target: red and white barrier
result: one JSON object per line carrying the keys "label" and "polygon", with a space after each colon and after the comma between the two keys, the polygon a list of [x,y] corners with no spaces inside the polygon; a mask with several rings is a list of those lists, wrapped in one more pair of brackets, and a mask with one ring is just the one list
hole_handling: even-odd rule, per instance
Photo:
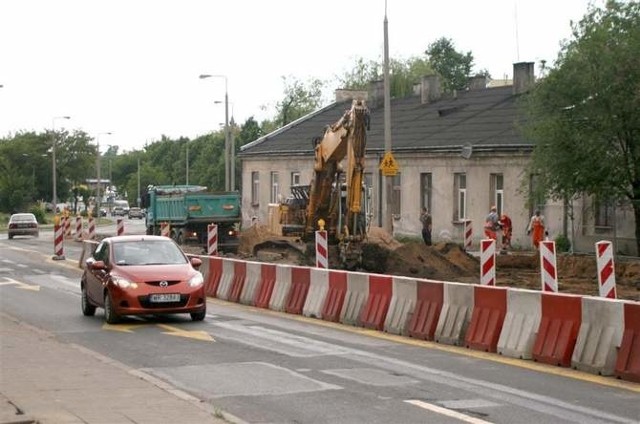
{"label": "red and white barrier", "polygon": [[93,217],[94,216],[89,216],[88,221],[88,239],[91,240],[95,240],[96,236],[96,230],[95,221]]}
{"label": "red and white barrier", "polygon": [[216,224],[209,224],[207,228],[208,232],[207,243],[207,251],[209,256],[217,256],[218,252],[218,228]]}
{"label": "red and white barrier", "polygon": [[496,242],[492,239],[483,239],[481,242],[481,272],[480,281],[481,285],[496,286],[496,272],[495,268],[496,262]]}
{"label": "red and white barrier", "polygon": [[557,267],[555,242],[546,240],[545,240],[540,242],[539,246],[540,258],[541,288],[543,292],[551,292],[558,293]]}
{"label": "red and white barrier", "polygon": [[64,237],[70,238],[72,234],[71,227],[71,219],[69,216],[65,216],[64,219]]}
{"label": "red and white barrier", "polygon": [[53,260],[65,260],[64,251],[64,225],[61,223],[65,222],[60,220],[57,216],[54,222],[54,253]]}
{"label": "red and white barrier", "polygon": [[316,267],[326,269],[328,269],[328,244],[327,240],[328,235],[326,230],[319,230],[315,232],[316,258]]}
{"label": "red and white barrier", "polygon": [[599,287],[599,296],[609,298],[616,299],[617,295],[616,292],[615,275],[613,255],[613,247],[611,242],[607,241],[601,241],[596,243],[597,263],[597,267]]}
{"label": "red and white barrier", "polygon": [[83,226],[82,218],[80,215],[76,216],[75,231],[75,239],[78,240],[82,240]]}
{"label": "red and white barrier", "polygon": [[166,237],[170,238],[171,231],[170,228],[170,224],[167,222],[162,222],[161,224],[160,231],[160,235]]}
{"label": "red and white barrier", "polygon": [[464,223],[464,249],[466,250],[470,250],[472,245],[472,221],[470,220],[465,220]]}
{"label": "red and white barrier", "polygon": [[117,218],[116,223],[116,232],[117,236],[119,236],[124,235],[124,220],[121,218]]}

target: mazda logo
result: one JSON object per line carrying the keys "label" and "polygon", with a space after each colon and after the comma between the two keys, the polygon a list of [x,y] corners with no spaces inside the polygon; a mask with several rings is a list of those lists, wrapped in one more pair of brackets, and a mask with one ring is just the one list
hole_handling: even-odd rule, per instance
{"label": "mazda logo", "polygon": [[168,281],[161,281],[159,284],[160,287],[168,287],[169,284]]}

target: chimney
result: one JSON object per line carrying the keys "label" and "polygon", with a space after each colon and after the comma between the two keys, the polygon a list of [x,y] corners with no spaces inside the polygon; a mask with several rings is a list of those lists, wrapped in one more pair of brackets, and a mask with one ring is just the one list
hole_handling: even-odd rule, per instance
{"label": "chimney", "polygon": [[384,80],[378,80],[376,81],[371,81],[369,84],[369,108],[379,108],[383,107],[384,103]]}
{"label": "chimney", "polygon": [[534,62],[520,62],[518,63],[514,63],[513,68],[513,94],[520,94],[524,93],[528,91],[533,87],[535,83],[534,68]]}
{"label": "chimney", "polygon": [[422,77],[421,102],[423,104],[427,104],[439,99],[441,96],[441,88],[439,76],[435,75],[431,75]]}
{"label": "chimney", "polygon": [[485,89],[487,86],[487,77],[484,75],[477,75],[468,79],[468,88],[470,91],[475,90]]}
{"label": "chimney", "polygon": [[335,89],[335,102],[342,102],[352,100],[354,99],[359,100],[368,100],[368,95],[367,91],[360,90]]}

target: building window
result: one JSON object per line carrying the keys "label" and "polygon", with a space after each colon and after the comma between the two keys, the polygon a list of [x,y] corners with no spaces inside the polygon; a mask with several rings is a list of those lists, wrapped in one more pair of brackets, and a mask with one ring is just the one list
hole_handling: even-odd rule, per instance
{"label": "building window", "polygon": [[454,206],[454,221],[462,221],[466,219],[466,208],[467,204],[466,199],[466,173],[454,173],[454,199],[456,199],[456,202]]}
{"label": "building window", "polygon": [[503,174],[491,174],[490,177],[491,203],[491,204],[496,206],[498,215],[502,215],[504,208],[504,181]]}
{"label": "building window", "polygon": [[291,173],[291,179],[290,184],[291,186],[295,186],[300,184],[300,172],[296,171],[292,172]]}
{"label": "building window", "polygon": [[614,221],[614,204],[611,200],[607,199],[596,199],[594,204],[595,212],[595,225],[596,229],[600,229],[609,228],[613,227]]}
{"label": "building window", "polygon": [[432,202],[432,173],[421,173],[420,176],[421,203],[421,207],[425,207],[430,213],[432,210],[431,204]]}
{"label": "building window", "polygon": [[270,203],[278,203],[279,201],[279,193],[280,195],[279,186],[279,176],[277,171],[273,171],[275,172],[271,172],[271,190]]}
{"label": "building window", "polygon": [[394,176],[392,178],[392,193],[391,197],[392,201],[392,214],[399,217],[401,213],[401,173],[399,172]]}
{"label": "building window", "polygon": [[257,171],[252,171],[251,176],[251,183],[252,181],[251,190],[251,204],[255,206],[259,205],[259,172]]}

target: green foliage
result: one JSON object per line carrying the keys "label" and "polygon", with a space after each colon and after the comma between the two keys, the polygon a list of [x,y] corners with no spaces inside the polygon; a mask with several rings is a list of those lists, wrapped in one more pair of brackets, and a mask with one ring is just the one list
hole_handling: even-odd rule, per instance
{"label": "green foliage", "polygon": [[287,80],[287,77],[282,77],[284,85],[284,98],[276,104],[276,115],[275,122],[279,123],[279,126],[284,126],[291,122],[320,108],[322,104],[322,91],[325,83],[318,79],[311,79],[305,83],[293,77]]}
{"label": "green foliage", "polygon": [[37,220],[39,224],[45,224],[47,223],[46,218],[44,207],[42,204],[39,204],[32,206],[29,210],[30,213],[33,213]]}
{"label": "green foliage", "polygon": [[[536,143],[529,172],[536,177],[541,190],[557,199],[566,199],[583,194],[609,199],[627,199],[635,209],[635,216],[640,216],[640,103],[640,3],[609,1],[603,10],[591,6],[586,16],[573,26],[573,38],[565,43],[556,61],[556,65],[524,101],[527,117],[524,133]],[[636,221],[636,240],[640,243],[640,222]]]}
{"label": "green foliage", "polygon": [[443,85],[446,91],[460,90],[466,88],[473,64],[473,56],[471,52],[462,53],[455,50],[453,42],[447,38],[443,37],[430,44],[425,52],[429,59],[428,61],[431,66],[443,79]]}
{"label": "green foliage", "polygon": [[560,234],[555,239],[556,248],[557,252],[569,252],[571,248],[571,243],[568,238],[567,236]]}

